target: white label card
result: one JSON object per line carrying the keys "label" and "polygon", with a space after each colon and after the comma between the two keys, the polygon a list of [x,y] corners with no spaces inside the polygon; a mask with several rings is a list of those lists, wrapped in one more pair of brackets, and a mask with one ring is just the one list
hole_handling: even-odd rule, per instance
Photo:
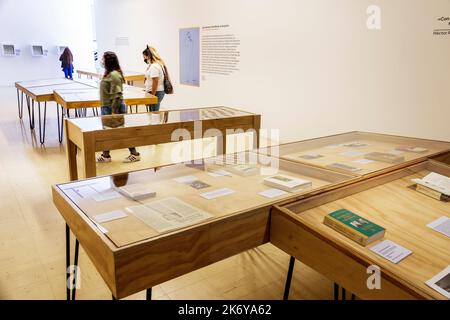
{"label": "white label card", "polygon": [[116,211],[113,211],[101,214],[94,216],[94,220],[99,223],[102,223],[111,221],[124,218],[128,216],[124,211],[118,210],[114,210]]}
{"label": "white label card", "polygon": [[223,188],[212,191],[200,194],[200,196],[208,200],[210,200],[218,198],[229,195],[234,193],[235,191],[228,188]]}
{"label": "white label card", "polygon": [[356,160],[352,161],[352,162],[360,164],[370,164],[376,161],[373,160],[365,159],[360,159]]}
{"label": "white label card", "polygon": [[394,155],[401,155],[405,153],[403,151],[395,150],[391,150],[386,153],[388,153]]}
{"label": "white label card", "polygon": [[216,170],[214,171],[208,172],[208,176],[209,175],[216,178],[219,177],[229,176],[230,178],[231,174],[230,173],[224,170]]}
{"label": "white label card", "polygon": [[444,216],[426,226],[434,230],[447,236],[448,237],[450,237],[450,218],[445,216]]}
{"label": "white label card", "polygon": [[389,240],[386,240],[370,248],[370,250],[390,261],[396,264],[401,261],[413,252]]}
{"label": "white label card", "polygon": [[275,189],[269,189],[259,193],[258,194],[266,198],[272,199],[273,198],[274,198],[288,194],[288,193],[282,190],[277,189],[273,188]]}
{"label": "white label card", "polygon": [[364,153],[357,151],[348,151],[340,154],[343,156],[348,157],[358,157],[364,155]]}
{"label": "white label card", "polygon": [[183,176],[181,177],[175,178],[174,180],[179,183],[183,184],[188,183],[199,179],[193,176]]}

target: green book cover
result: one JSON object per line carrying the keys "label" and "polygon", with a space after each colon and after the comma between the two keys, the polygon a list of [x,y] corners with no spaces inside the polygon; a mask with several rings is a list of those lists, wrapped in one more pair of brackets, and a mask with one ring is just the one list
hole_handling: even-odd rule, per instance
{"label": "green book cover", "polygon": [[374,235],[379,233],[385,230],[385,229],[378,225],[371,222],[348,210],[344,209],[340,209],[336,211],[329,214],[330,217],[344,224],[354,230],[370,238]]}

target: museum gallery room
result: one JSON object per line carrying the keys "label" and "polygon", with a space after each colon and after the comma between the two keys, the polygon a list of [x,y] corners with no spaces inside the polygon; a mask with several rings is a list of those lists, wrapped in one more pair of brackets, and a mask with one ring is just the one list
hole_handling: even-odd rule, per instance
{"label": "museum gallery room", "polygon": [[450,300],[450,91],[450,0],[385,0],[0,0],[0,283],[0,300],[323,300]]}

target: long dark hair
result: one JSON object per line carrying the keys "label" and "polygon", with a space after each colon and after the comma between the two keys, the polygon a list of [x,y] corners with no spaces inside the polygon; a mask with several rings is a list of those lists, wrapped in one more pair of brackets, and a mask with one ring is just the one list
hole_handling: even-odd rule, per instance
{"label": "long dark hair", "polygon": [[67,64],[72,64],[73,62],[73,57],[72,53],[68,47],[65,47],[65,48],[61,56],[61,61],[62,61]]}
{"label": "long dark hair", "polygon": [[104,61],[105,69],[104,77],[106,77],[113,71],[117,71],[121,74],[123,83],[124,81],[124,76],[121,68],[119,62],[117,55],[114,52],[108,51],[104,53],[103,57]]}

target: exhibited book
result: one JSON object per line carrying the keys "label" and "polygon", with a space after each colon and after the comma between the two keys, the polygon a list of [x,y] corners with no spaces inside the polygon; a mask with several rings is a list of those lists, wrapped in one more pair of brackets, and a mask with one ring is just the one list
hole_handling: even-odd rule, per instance
{"label": "exhibited book", "polygon": [[286,191],[292,192],[300,189],[310,187],[312,186],[312,182],[310,181],[297,178],[285,175],[278,174],[273,176],[267,177],[263,180],[264,184],[268,186]]}
{"label": "exhibited book", "polygon": [[197,190],[205,189],[210,187],[210,185],[200,180],[196,180],[188,182],[186,184]]}
{"label": "exhibited book", "polygon": [[371,243],[384,237],[385,233],[385,229],[378,225],[369,221],[350,211],[345,209],[340,209],[327,215],[324,219],[324,224],[330,227],[351,239],[361,245],[366,246]]}
{"label": "exhibited book", "polygon": [[369,153],[364,156],[367,159],[372,160],[389,163],[396,164],[394,163],[399,163],[405,161],[405,160],[404,156],[399,155],[395,155],[391,153],[374,152],[370,153]]}
{"label": "exhibited book", "polygon": [[212,217],[210,214],[183,201],[175,197],[171,197],[145,204],[126,208],[127,211],[135,216],[155,230],[159,232],[164,232],[191,225],[203,221]]}
{"label": "exhibited book", "polygon": [[340,163],[334,163],[326,166],[327,168],[345,172],[351,172],[353,173],[358,172],[362,170],[361,168],[355,167]]}
{"label": "exhibited book", "polygon": [[395,148],[395,150],[406,152],[419,153],[423,153],[428,151],[428,149],[422,147],[412,146],[403,145]]}
{"label": "exhibited book", "polygon": [[450,200],[450,178],[440,174],[433,172],[421,179],[411,179],[412,182],[416,183],[416,190],[422,193],[439,200],[448,201]]}
{"label": "exhibited book", "polygon": [[441,192],[435,190],[429,187],[421,185],[422,184],[416,184],[416,190],[421,193],[428,196],[440,201],[450,201],[450,196],[446,195]]}
{"label": "exhibited book", "polygon": [[444,296],[448,299],[450,299],[450,265],[449,265],[441,272],[435,276],[431,279],[425,282],[428,286],[432,288]]}
{"label": "exhibited book", "polygon": [[116,190],[123,195],[131,199],[136,200],[141,200],[153,197],[157,196],[156,195],[156,191],[153,190],[144,185],[140,184],[131,184],[121,187],[116,187]]}
{"label": "exhibited book", "polygon": [[303,154],[305,155],[300,155],[299,158],[307,160],[311,160],[318,159],[324,157],[323,155],[317,154]]}
{"label": "exhibited book", "polygon": [[239,165],[228,166],[227,165],[226,170],[237,175],[244,176],[249,176],[257,174],[259,172],[259,168],[257,166],[242,164],[237,164]]}

